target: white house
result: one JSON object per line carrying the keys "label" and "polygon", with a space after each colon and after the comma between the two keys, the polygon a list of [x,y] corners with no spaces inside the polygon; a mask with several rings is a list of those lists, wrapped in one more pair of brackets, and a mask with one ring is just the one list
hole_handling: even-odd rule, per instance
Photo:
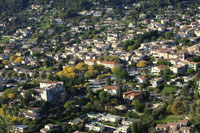
{"label": "white house", "polygon": [[107,115],[102,116],[100,119],[100,120],[110,122],[117,122],[121,120],[121,117],[116,115],[107,114]]}
{"label": "white house", "polygon": [[129,133],[130,131],[130,127],[128,126],[121,126],[123,127],[119,127],[112,133]]}
{"label": "white house", "polygon": [[87,113],[87,116],[92,119],[100,118],[101,116],[101,114],[100,113],[90,112],[91,113]]}
{"label": "white house", "polygon": [[105,128],[105,126],[96,122],[94,122],[90,124],[86,124],[85,127],[90,131],[103,132]]}
{"label": "white house", "polygon": [[167,68],[163,65],[159,65],[161,66],[156,66],[151,68],[151,73],[153,74],[157,74],[155,75],[160,74],[161,71],[165,68]]}
{"label": "white house", "polygon": [[11,127],[13,128],[12,129],[14,133],[22,133],[26,131],[29,127],[30,126],[22,125],[15,125]]}
{"label": "white house", "polygon": [[147,79],[144,75],[141,75],[136,77],[136,81],[140,83],[144,83]]}
{"label": "white house", "polygon": [[52,128],[53,129],[58,131],[59,130],[59,126],[58,125],[50,124],[46,124],[48,125],[44,125],[46,126],[40,130],[40,133],[47,133],[51,132]]}
{"label": "white house", "polygon": [[35,107],[37,108],[32,108],[27,111],[26,110],[23,114],[26,118],[34,120],[37,119],[41,118],[40,113],[40,108],[39,108]]}
{"label": "white house", "polygon": [[40,82],[40,91],[41,89],[40,95],[41,99],[46,101],[51,102],[55,101],[55,98],[61,94],[64,90],[64,87],[63,82],[46,81],[41,81],[43,82]]}
{"label": "white house", "polygon": [[185,65],[181,64],[179,65],[177,65],[170,67],[170,70],[174,72],[173,73],[177,74],[177,73],[181,74],[185,72]]}
{"label": "white house", "polygon": [[96,62],[96,64],[105,66],[107,68],[111,68],[111,69],[117,66],[121,66],[119,65],[121,64],[113,61],[102,61],[98,60],[88,59],[84,61],[85,64],[90,65],[94,65]]}
{"label": "white house", "polygon": [[152,87],[156,87],[162,83],[163,81],[163,79],[161,78],[155,78],[151,80],[150,81],[150,85],[151,83]]}
{"label": "white house", "polygon": [[118,95],[120,92],[120,90],[118,86],[107,86],[104,88],[104,92],[105,91],[112,95]]}

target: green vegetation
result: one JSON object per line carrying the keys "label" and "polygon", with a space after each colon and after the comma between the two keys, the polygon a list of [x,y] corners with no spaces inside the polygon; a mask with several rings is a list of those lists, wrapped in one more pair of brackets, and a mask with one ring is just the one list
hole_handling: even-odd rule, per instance
{"label": "green vegetation", "polygon": [[5,43],[9,43],[9,42],[11,38],[12,37],[1,37],[0,42]]}
{"label": "green vegetation", "polygon": [[122,45],[124,50],[134,50],[139,48],[141,43],[148,42],[154,40],[160,36],[161,36],[159,32],[157,31],[153,31],[149,32],[145,32],[147,33],[137,35],[137,33],[135,37],[134,38],[136,39],[132,40],[128,40],[124,41]]}
{"label": "green vegetation", "polygon": [[162,93],[165,93],[170,94],[174,93],[178,90],[177,86],[169,85],[164,85],[164,90],[163,88]]}

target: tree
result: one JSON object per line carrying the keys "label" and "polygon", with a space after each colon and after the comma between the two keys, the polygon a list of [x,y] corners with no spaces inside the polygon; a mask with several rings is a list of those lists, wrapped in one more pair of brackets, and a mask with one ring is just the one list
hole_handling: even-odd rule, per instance
{"label": "tree", "polygon": [[138,133],[138,127],[137,122],[132,122],[131,128],[131,132],[134,133]]}
{"label": "tree", "polygon": [[187,69],[187,74],[189,75],[194,74],[195,70],[194,72],[194,69],[189,69],[191,68]]}
{"label": "tree", "polygon": [[129,48],[127,47],[133,44],[133,41],[129,40],[125,40],[127,41],[124,41],[122,45],[123,49],[127,50],[125,49]]}
{"label": "tree", "polygon": [[100,101],[101,100],[104,104],[107,94],[105,91],[101,91],[99,94]]}
{"label": "tree", "polygon": [[58,63],[58,65],[57,69],[60,71],[62,71],[63,67],[62,69],[62,63]]}
{"label": "tree", "polygon": [[8,64],[8,60],[4,60],[1,62],[5,65]]}
{"label": "tree", "polygon": [[175,114],[179,115],[184,113],[184,104],[179,100],[178,100],[174,101],[174,102],[171,109],[172,113]]}
{"label": "tree", "polygon": [[108,78],[105,78],[106,86],[111,85],[111,82],[110,77],[106,77]]}
{"label": "tree", "polygon": [[77,69],[82,71],[86,71],[88,69],[88,65],[82,62],[80,63],[79,63],[74,67]]}
{"label": "tree", "polygon": [[174,37],[174,33],[171,31],[165,33],[165,38],[168,39],[173,39]]}
{"label": "tree", "polygon": [[15,60],[15,56],[12,55],[10,58],[10,61],[14,61]]}
{"label": "tree", "polygon": [[158,61],[157,64],[158,65],[172,66],[171,65],[171,64],[168,60],[164,59],[162,59]]}
{"label": "tree", "polygon": [[15,97],[14,93],[11,93],[8,95],[9,99],[13,99]]}
{"label": "tree", "polygon": [[74,107],[75,102],[73,100],[68,100],[64,105],[64,106],[68,112],[69,111]]}
{"label": "tree", "polygon": [[20,62],[24,60],[24,58],[22,57],[17,57],[14,62],[17,63],[22,63]]}
{"label": "tree", "polygon": [[112,71],[115,77],[119,80],[120,79],[124,79],[128,77],[128,73],[125,71],[119,66],[115,67],[112,69]]}
{"label": "tree", "polygon": [[133,105],[134,105],[135,110],[139,112],[143,112],[143,111],[145,107],[144,103],[143,103],[138,99],[137,99],[133,101],[132,104]]}
{"label": "tree", "polygon": [[141,60],[135,65],[138,67],[146,67],[147,66],[147,62],[142,60]]}

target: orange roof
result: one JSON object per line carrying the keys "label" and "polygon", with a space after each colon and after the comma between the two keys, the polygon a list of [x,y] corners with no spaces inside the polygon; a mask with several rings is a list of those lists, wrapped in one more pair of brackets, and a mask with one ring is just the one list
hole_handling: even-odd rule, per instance
{"label": "orange roof", "polygon": [[177,126],[177,123],[175,122],[168,122],[167,125],[170,126]]}
{"label": "orange roof", "polygon": [[179,120],[178,123],[184,124],[188,124],[189,121],[187,120]]}
{"label": "orange roof", "polygon": [[119,88],[116,86],[107,86],[103,89],[112,90],[117,90]]}
{"label": "orange roof", "polygon": [[95,60],[89,59],[88,59],[84,62],[95,62]]}
{"label": "orange roof", "polygon": [[180,130],[190,130],[192,128],[190,127],[180,127]]}
{"label": "orange roof", "polygon": [[117,62],[111,61],[100,61],[101,63],[106,64],[119,64]]}
{"label": "orange roof", "polygon": [[165,65],[159,65],[158,68],[161,69],[161,70],[166,68]]}
{"label": "orange roof", "polygon": [[133,97],[138,96],[141,94],[139,92],[129,91],[128,92],[124,92],[123,95],[123,96],[130,97],[135,96]]}
{"label": "orange roof", "polygon": [[168,126],[165,124],[157,124],[156,127],[159,128],[166,128]]}

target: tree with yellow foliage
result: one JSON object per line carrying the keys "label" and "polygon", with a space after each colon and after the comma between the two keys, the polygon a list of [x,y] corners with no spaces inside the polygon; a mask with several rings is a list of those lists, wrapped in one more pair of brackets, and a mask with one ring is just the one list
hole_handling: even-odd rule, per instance
{"label": "tree with yellow foliage", "polygon": [[14,61],[15,60],[15,56],[12,55],[10,58],[10,61]]}
{"label": "tree with yellow foliage", "polygon": [[94,66],[93,65],[89,65],[88,68],[90,70],[94,70]]}
{"label": "tree with yellow foliage", "polygon": [[11,93],[8,95],[9,99],[13,99],[15,97],[14,93]]}
{"label": "tree with yellow foliage", "polygon": [[87,81],[84,85],[84,87],[90,86],[89,85],[89,83]]}
{"label": "tree with yellow foliage", "polygon": [[64,72],[61,71],[57,72],[57,75],[60,77],[64,76],[63,75],[63,73]]}
{"label": "tree with yellow foliage", "polygon": [[70,73],[75,72],[75,67],[71,66],[67,66],[69,67],[66,67],[66,69],[63,70],[66,71]]}
{"label": "tree with yellow foliage", "polygon": [[77,69],[83,71],[87,71],[88,67],[88,65],[82,62],[80,63],[79,63],[74,67]]}
{"label": "tree with yellow foliage", "polygon": [[143,60],[140,60],[137,64],[136,66],[139,67],[146,67],[147,66],[147,62]]}
{"label": "tree with yellow foliage", "polygon": [[24,60],[24,58],[22,57],[17,57],[14,62],[17,63],[22,63],[20,62]]}
{"label": "tree with yellow foliage", "polygon": [[4,60],[1,62],[5,65],[8,64],[8,60]]}

